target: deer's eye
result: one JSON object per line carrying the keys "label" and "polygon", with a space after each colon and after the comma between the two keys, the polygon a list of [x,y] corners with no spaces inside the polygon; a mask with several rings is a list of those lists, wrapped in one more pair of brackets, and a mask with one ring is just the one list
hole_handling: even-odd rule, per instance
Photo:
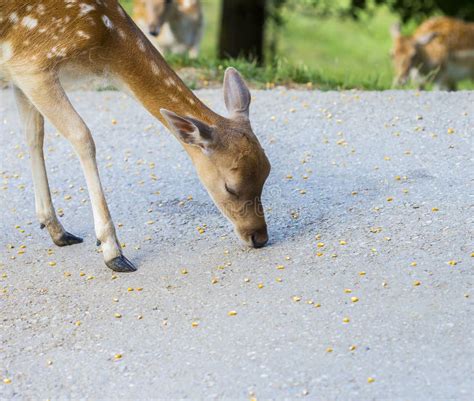
{"label": "deer's eye", "polygon": [[226,183],[225,186],[225,188],[228,193],[238,198],[238,194],[234,189],[230,188],[229,187]]}

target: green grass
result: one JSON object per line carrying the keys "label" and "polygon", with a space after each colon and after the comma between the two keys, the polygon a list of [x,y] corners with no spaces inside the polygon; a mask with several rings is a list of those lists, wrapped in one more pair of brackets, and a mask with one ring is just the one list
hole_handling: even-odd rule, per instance
{"label": "green grass", "polygon": [[283,13],[287,21],[280,35],[279,53],[297,63],[303,63],[312,69],[319,71],[320,75],[337,82],[344,82],[345,86],[368,87],[373,86],[374,88],[389,87],[392,80],[392,74],[389,55],[391,43],[388,27],[396,19],[384,9],[379,9],[373,18],[356,21],[349,19],[329,18],[323,19],[287,12]]}
{"label": "green grass", "polygon": [[[322,89],[348,89],[353,88],[379,90],[390,88],[393,76],[389,54],[391,43],[389,26],[398,19],[384,7],[379,7],[372,17],[364,16],[358,21],[333,17],[321,18],[286,9],[282,10],[286,23],[279,32],[278,41],[277,60],[267,62],[267,66],[261,67],[243,60],[228,60],[224,61],[216,59],[220,8],[220,0],[203,0],[204,13],[206,25],[202,43],[201,56],[196,60],[170,55],[165,57],[174,68],[192,70],[194,74],[184,74],[185,82],[193,87],[202,86],[205,81],[221,80],[224,68],[231,65],[239,69],[247,79],[255,85],[260,86],[270,83],[289,85],[312,82],[314,87]],[[122,0],[126,10],[131,13],[131,0]],[[463,83],[461,89],[474,89],[474,83]]]}

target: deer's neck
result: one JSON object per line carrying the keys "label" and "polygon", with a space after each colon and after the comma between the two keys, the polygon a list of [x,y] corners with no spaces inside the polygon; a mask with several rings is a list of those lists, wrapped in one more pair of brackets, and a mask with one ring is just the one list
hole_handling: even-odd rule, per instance
{"label": "deer's neck", "polygon": [[145,35],[134,26],[134,35],[130,35],[134,43],[125,46],[121,43],[113,47],[120,51],[112,57],[118,62],[112,66],[113,73],[121,82],[148,111],[165,125],[167,125],[160,112],[161,107],[183,116],[193,117],[214,126],[219,116],[196,97],[171,68],[151,43],[146,39]]}

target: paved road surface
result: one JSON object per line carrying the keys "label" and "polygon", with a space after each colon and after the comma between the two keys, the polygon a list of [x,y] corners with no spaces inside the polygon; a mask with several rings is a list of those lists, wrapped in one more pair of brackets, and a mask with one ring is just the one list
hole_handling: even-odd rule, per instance
{"label": "paved road surface", "polygon": [[[473,394],[472,251],[472,136],[474,129],[474,93],[356,92],[312,92],[277,89],[255,92],[251,118],[274,167],[264,195],[271,238],[269,246],[260,250],[244,250],[201,186],[189,161],[173,137],[131,100],[116,92],[76,92],[71,97],[94,133],[106,195],[127,256],[139,266],[138,273],[113,277],[96,250],[90,207],[78,161],[68,143],[49,128],[45,147],[55,203],[66,229],[85,238],[84,244],[62,249],[53,246],[46,232],[39,229],[35,216],[28,157],[10,92],[0,90],[0,399],[40,399],[138,399],[267,400],[469,400]],[[222,112],[223,102],[219,90],[198,91],[208,103]]]}

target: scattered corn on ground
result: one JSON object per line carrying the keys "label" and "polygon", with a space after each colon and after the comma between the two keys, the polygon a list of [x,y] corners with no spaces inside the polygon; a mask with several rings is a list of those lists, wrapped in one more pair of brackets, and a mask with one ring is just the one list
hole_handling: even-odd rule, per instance
{"label": "scattered corn on ground", "polygon": [[[327,93],[278,89],[253,92],[251,122],[274,167],[262,197],[271,239],[268,247],[254,251],[242,247],[199,183],[187,156],[172,136],[134,102],[118,92],[77,92],[70,96],[95,137],[99,167],[122,250],[140,269],[131,275],[114,274],[105,267],[95,237],[85,180],[72,147],[48,124],[44,148],[53,199],[60,222],[69,231],[84,238],[83,244],[62,248],[53,246],[46,229],[41,231],[35,215],[28,151],[10,92],[0,91],[0,399],[100,399],[107,393],[121,399],[243,399],[468,399],[470,392],[467,376],[473,359],[470,314],[472,303],[470,280],[474,252],[469,237],[470,146],[474,124],[473,93],[355,92]],[[224,111],[222,91],[206,90],[198,94],[212,108]]]}

